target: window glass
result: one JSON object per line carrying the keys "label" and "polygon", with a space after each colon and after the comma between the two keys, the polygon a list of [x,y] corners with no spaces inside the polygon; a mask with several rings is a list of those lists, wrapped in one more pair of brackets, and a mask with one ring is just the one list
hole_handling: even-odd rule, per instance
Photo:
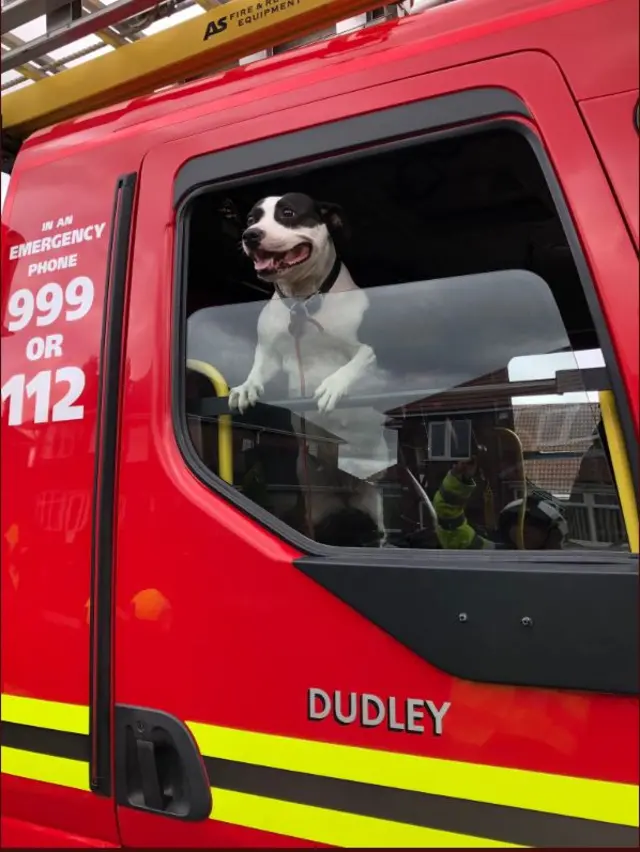
{"label": "window glass", "polygon": [[467,459],[471,454],[472,424],[470,420],[453,420],[447,418],[440,421],[435,420],[429,423],[428,434],[428,441],[429,459],[434,460],[454,460]]}
{"label": "window glass", "polygon": [[429,441],[428,445],[429,451],[429,457],[431,460],[440,459],[444,459],[447,457],[446,426],[446,421],[437,421],[429,424]]}
{"label": "window glass", "polygon": [[510,131],[494,131],[360,159],[341,166],[312,166],[286,177],[247,184],[230,194],[202,193],[191,201],[186,219],[186,403],[190,440],[205,465],[251,501],[310,539],[337,546],[484,549],[628,548],[597,391],[584,391],[581,370],[599,370],[604,362],[578,276],[540,168],[526,140]]}

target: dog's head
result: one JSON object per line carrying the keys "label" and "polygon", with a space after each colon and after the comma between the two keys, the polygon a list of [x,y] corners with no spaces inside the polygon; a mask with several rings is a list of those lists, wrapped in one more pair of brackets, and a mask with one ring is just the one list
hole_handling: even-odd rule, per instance
{"label": "dog's head", "polygon": [[253,262],[257,275],[265,280],[294,286],[303,280],[320,278],[327,274],[335,258],[334,237],[345,232],[346,228],[342,212],[338,205],[326,202],[319,202],[302,193],[287,193],[286,195],[265,197],[256,203],[247,217],[247,227],[242,236],[243,249]]}

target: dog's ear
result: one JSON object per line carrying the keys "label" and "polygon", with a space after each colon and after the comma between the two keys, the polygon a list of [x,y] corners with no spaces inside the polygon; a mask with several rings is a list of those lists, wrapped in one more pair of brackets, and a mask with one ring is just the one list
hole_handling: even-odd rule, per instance
{"label": "dog's ear", "polygon": [[350,229],[343,210],[338,204],[331,202],[318,202],[318,207],[323,221],[326,225],[331,235],[334,239],[337,237],[344,241],[349,239],[350,233]]}

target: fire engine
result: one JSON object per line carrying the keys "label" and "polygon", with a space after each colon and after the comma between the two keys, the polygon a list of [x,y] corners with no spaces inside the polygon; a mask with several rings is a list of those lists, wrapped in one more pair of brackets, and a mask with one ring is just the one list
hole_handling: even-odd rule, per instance
{"label": "fire engine", "polygon": [[[638,847],[638,437],[639,423],[638,4],[633,0],[458,0],[394,5],[381,13],[367,0],[201,0],[189,20],[144,36],[143,30],[181,6],[140,0],[70,3],[16,0],[3,6],[3,167],[12,173],[2,214],[2,796],[2,845],[55,847]],[[248,378],[261,314],[281,298],[241,248],[249,214],[259,199],[288,198],[293,192],[312,199],[314,215],[339,208],[339,233],[327,217],[318,225],[367,301],[359,333],[376,358],[367,382],[349,389],[326,420],[306,383],[294,394],[276,370],[254,406],[241,412],[229,405],[229,392]],[[376,540],[363,540],[352,495],[366,492],[378,501],[384,528]],[[384,451],[354,467],[355,425],[381,435]],[[96,57],[79,66],[51,54],[97,32]],[[308,303],[297,352],[317,334],[341,335],[320,325]],[[13,33],[36,15],[46,15],[48,30],[28,42]],[[327,526],[309,519],[328,494],[338,508]],[[311,292],[321,310],[342,294]]]}

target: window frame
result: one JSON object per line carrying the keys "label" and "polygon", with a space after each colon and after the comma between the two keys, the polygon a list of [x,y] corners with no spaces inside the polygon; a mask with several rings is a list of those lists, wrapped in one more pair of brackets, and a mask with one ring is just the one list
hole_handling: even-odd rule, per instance
{"label": "window frame", "polygon": [[[433,420],[428,423],[428,450],[427,454],[429,461],[436,461],[441,462],[446,461],[450,462],[464,460],[471,456],[471,422],[470,418],[457,417],[444,420]],[[468,449],[466,453],[455,455],[453,454],[451,445],[455,428],[454,423],[463,423],[468,425],[469,432],[467,445]],[[445,429],[444,438],[444,455],[436,455],[431,452],[432,436],[434,426],[441,426]],[[447,423],[451,423],[451,427],[447,428]]]}
{"label": "window frame", "polygon": [[[269,178],[293,175],[311,166],[330,166],[387,152],[500,129],[519,133],[527,140],[539,164],[562,225],[581,282],[615,400],[631,468],[638,469],[638,453],[631,416],[622,378],[592,277],[559,182],[539,134],[527,123],[533,119],[524,102],[510,90],[494,88],[467,89],[288,133],[218,151],[197,155],[187,160],[177,172],[174,183],[174,204],[176,219],[172,337],[172,408],[174,433],[185,462],[202,483],[303,554],[318,557],[360,552],[360,548],[343,548],[320,544],[282,522],[211,471],[200,459],[190,438],[187,423],[184,373],[186,361],[186,290],[191,202],[201,194],[226,191]],[[520,551],[518,562],[584,562],[585,552],[561,551],[538,552]],[[479,552],[439,552],[439,559],[479,559]],[[434,551],[402,550],[413,560],[422,553],[432,558]],[[606,561],[620,564],[616,554],[607,554]],[[638,503],[639,483],[635,481],[635,496]],[[494,558],[502,559],[504,554],[494,551]],[[369,557],[379,551],[366,549]],[[395,127],[393,136],[384,128]]]}

